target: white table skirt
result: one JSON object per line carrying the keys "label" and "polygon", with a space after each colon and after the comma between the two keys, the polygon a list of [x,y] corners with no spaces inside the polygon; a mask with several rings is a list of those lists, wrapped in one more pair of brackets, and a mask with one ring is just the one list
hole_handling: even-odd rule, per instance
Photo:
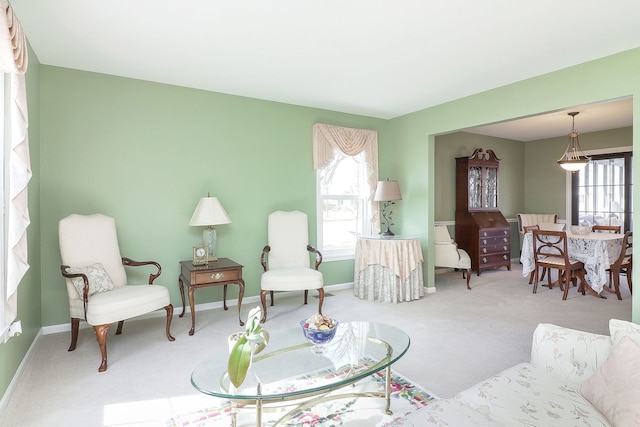
{"label": "white table skirt", "polygon": [[[587,282],[596,293],[600,293],[603,289],[604,285],[608,282],[608,272],[606,271],[610,266],[618,257],[620,253],[622,245],[623,234],[598,233],[591,233],[588,235],[575,235],[567,234],[567,244],[569,257],[579,260],[584,264],[586,273],[585,278]],[[528,277],[530,273],[534,271],[535,267],[533,252],[532,232],[525,233],[521,256],[521,260],[523,267],[523,276]]]}
{"label": "white table skirt", "polygon": [[422,265],[417,266],[410,274],[404,282],[396,275],[392,269],[384,267],[380,265],[370,265],[364,270],[356,274],[354,280],[354,295],[360,298],[378,302],[395,303],[414,300],[421,298],[424,294],[423,276]]}
{"label": "white table skirt", "polygon": [[423,272],[422,267],[423,259],[419,239],[411,239],[393,238],[389,239],[373,238],[359,238],[357,242],[354,277],[354,296],[371,301],[394,303],[418,299],[424,296]]}

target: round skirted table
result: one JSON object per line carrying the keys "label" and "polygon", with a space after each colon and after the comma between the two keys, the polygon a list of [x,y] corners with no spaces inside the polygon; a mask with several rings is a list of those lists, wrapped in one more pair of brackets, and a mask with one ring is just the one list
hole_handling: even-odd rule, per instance
{"label": "round skirted table", "polygon": [[424,294],[423,273],[422,269],[423,257],[419,239],[415,238],[391,237],[359,237],[356,246],[354,280],[354,296],[371,301],[394,303],[415,300],[421,298]]}

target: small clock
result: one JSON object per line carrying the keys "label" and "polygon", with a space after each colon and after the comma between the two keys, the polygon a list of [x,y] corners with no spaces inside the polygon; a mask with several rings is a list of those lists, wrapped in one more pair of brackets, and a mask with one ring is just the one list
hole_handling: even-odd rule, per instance
{"label": "small clock", "polygon": [[193,265],[204,265],[208,264],[208,252],[206,246],[202,245],[195,245],[197,246],[193,246]]}

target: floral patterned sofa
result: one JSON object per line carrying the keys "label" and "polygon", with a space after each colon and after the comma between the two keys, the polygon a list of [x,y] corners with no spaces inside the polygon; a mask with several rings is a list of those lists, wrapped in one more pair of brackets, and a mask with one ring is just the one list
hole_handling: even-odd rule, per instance
{"label": "floral patterned sofa", "polygon": [[583,427],[610,426],[640,426],[640,329],[640,325],[612,318],[609,325],[611,336],[601,335],[574,330],[550,324],[539,324],[534,333],[530,363],[522,363],[506,370],[460,393],[453,398],[436,400],[426,407],[411,414],[407,420],[407,425],[464,427],[471,426],[579,426]]}

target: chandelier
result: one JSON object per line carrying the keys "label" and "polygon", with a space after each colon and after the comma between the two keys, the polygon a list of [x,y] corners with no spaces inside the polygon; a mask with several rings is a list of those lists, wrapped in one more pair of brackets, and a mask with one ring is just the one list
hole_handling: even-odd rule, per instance
{"label": "chandelier", "polygon": [[578,134],[575,128],[575,116],[580,113],[576,112],[571,112],[567,114],[572,116],[572,128],[569,137],[568,145],[562,157],[556,162],[564,169],[571,172],[579,170],[588,164],[591,159],[583,153],[580,147],[579,142]]}

